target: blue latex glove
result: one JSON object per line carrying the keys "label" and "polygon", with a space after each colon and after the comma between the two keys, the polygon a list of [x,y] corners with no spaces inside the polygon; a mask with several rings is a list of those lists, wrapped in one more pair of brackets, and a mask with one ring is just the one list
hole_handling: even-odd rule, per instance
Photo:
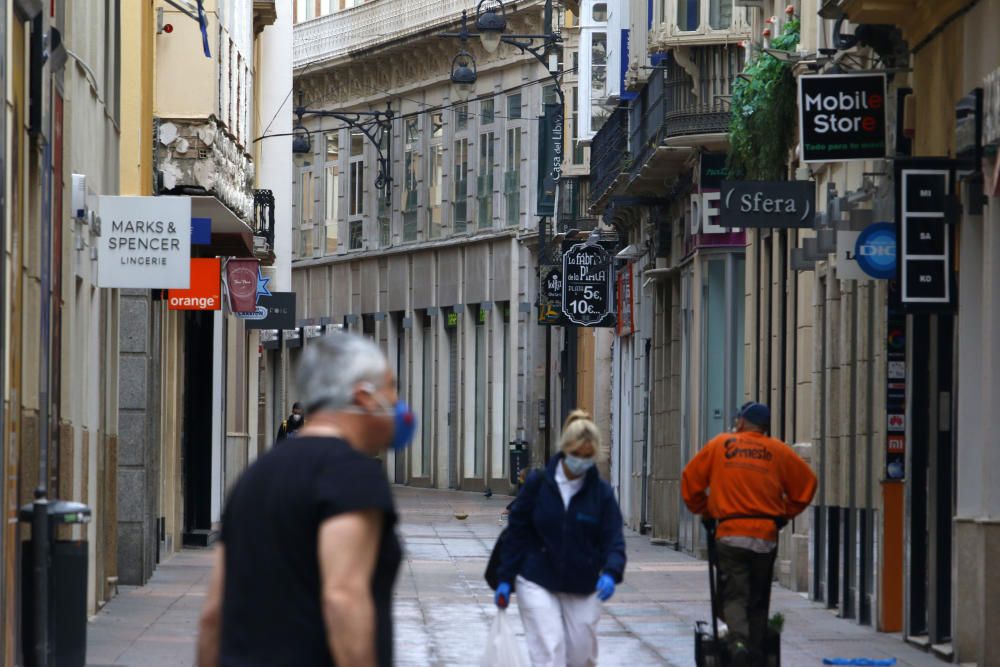
{"label": "blue latex glove", "polygon": [[611,598],[615,591],[615,584],[613,578],[607,574],[602,574],[597,582],[596,589],[598,600],[605,601]]}
{"label": "blue latex glove", "polygon": [[495,594],[495,603],[497,607],[503,609],[507,607],[510,601],[511,587],[509,583],[505,582],[502,582],[498,584]]}

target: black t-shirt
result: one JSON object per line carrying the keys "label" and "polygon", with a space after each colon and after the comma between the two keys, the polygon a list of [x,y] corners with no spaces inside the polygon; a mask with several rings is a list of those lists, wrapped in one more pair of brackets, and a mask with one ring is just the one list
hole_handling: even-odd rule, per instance
{"label": "black t-shirt", "polygon": [[373,509],[383,511],[383,528],[371,588],[375,606],[378,665],[387,667],[392,664],[391,596],[402,553],[395,531],[396,516],[390,488],[380,463],[351,448],[345,441],[332,438],[301,437],[286,446],[272,449],[248,469],[230,494],[223,518],[222,539],[225,546],[225,572],[220,656],[222,667],[269,667],[334,666],[321,609],[321,580],[318,559],[318,530],[323,521],[341,513]]}

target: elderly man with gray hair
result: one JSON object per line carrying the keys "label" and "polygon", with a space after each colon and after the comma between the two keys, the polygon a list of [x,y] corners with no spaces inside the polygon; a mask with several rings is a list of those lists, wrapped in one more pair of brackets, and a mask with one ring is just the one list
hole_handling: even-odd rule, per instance
{"label": "elderly man with gray hair", "polygon": [[300,430],[294,447],[273,448],[250,467],[232,490],[224,513],[221,539],[200,626],[198,656],[201,667],[264,665],[390,666],[392,662],[391,596],[402,553],[395,531],[396,515],[388,480],[376,455],[388,447],[403,448],[411,441],[416,419],[396,393],[394,376],[379,348],[369,340],[351,334],[337,333],[309,343],[298,370],[299,393],[309,421]]}

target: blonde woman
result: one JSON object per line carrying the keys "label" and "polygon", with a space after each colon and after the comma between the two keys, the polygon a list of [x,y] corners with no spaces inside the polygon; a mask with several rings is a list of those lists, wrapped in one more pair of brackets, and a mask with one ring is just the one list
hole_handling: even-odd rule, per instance
{"label": "blonde woman", "polygon": [[560,441],[560,453],[553,457],[545,471],[538,471],[529,476],[511,508],[507,534],[503,542],[495,601],[499,608],[506,607],[514,590],[518,595],[518,605],[528,641],[531,664],[535,667],[588,667],[598,664],[597,627],[601,612],[601,602],[608,600],[622,579],[626,562],[622,517],[612,487],[599,476],[595,464],[603,452],[599,431],[586,412],[576,409],[566,420]]}

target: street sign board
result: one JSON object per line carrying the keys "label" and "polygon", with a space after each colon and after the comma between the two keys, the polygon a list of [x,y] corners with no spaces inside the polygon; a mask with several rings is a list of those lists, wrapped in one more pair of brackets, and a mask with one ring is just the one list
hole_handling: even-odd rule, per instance
{"label": "street sign board", "polygon": [[221,258],[192,258],[190,262],[190,286],[187,290],[174,289],[168,290],[168,310],[220,310],[222,306],[221,291]]}
{"label": "street sign board", "polygon": [[855,241],[854,258],[861,270],[870,277],[877,279],[891,279],[895,277],[897,268],[897,244],[895,224],[882,222],[871,224],[859,233]]}
{"label": "street sign board", "polygon": [[[614,316],[613,269],[613,257],[601,244],[580,242],[570,246],[563,254],[562,279],[562,312],[569,322],[582,326],[612,326],[616,324]],[[610,315],[611,323],[607,322]]]}
{"label": "street sign board", "polygon": [[814,223],[816,190],[814,181],[722,181],[720,223],[722,227],[747,228],[812,228]]}
{"label": "street sign board", "polygon": [[296,325],[296,300],[294,292],[272,292],[268,295],[263,295],[259,298],[254,317],[245,317],[245,327],[248,331],[252,329],[271,330],[287,330],[294,329]]}
{"label": "street sign board", "polygon": [[563,107],[559,104],[545,104],[540,122],[539,138],[538,189],[536,208],[536,215],[540,217],[554,216],[557,184],[561,176],[561,167],[563,159]]}
{"label": "street sign board", "polygon": [[902,305],[907,310],[949,308],[954,305],[954,293],[952,269],[952,222],[949,202],[953,172],[950,163],[940,160],[913,160],[898,163],[897,198],[899,216],[898,235],[899,254],[898,265]]}
{"label": "street sign board", "polygon": [[884,74],[804,75],[799,77],[799,107],[800,149],[803,162],[810,163],[879,159],[886,157],[886,78]]}
{"label": "street sign board", "polygon": [[98,287],[106,288],[188,289],[190,279],[191,231],[191,199],[187,197],[153,196],[99,196],[99,207],[101,229],[98,246]]}

